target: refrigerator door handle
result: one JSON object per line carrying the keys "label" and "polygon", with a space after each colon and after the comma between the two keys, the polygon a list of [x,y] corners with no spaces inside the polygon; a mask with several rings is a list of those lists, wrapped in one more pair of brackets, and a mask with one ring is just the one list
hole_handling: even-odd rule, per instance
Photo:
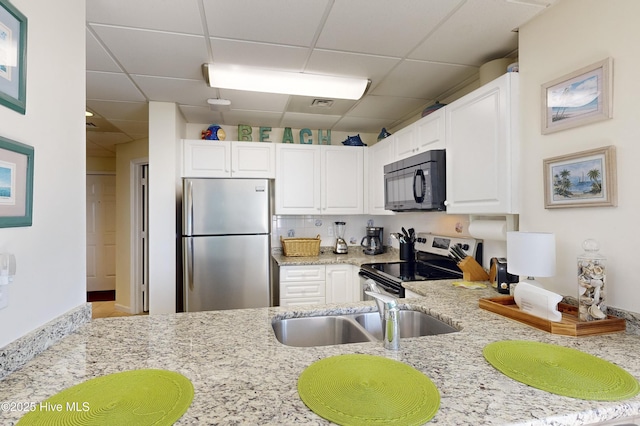
{"label": "refrigerator door handle", "polygon": [[[194,264],[194,241],[193,237],[187,237],[186,236],[187,240],[184,245],[185,251],[186,276],[185,278],[189,290],[193,290],[194,288],[193,274]],[[185,304],[187,300],[185,296]]]}
{"label": "refrigerator door handle", "polygon": [[186,190],[184,196],[185,201],[183,213],[184,217],[185,224],[184,235],[193,235],[193,182],[189,180],[186,180]]}

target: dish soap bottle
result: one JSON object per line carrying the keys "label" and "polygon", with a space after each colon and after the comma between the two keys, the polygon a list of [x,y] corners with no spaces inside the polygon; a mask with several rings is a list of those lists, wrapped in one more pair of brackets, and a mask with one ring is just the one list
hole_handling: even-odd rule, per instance
{"label": "dish soap bottle", "polygon": [[590,321],[603,319],[607,318],[607,308],[605,303],[606,289],[606,258],[599,253],[599,246],[598,242],[592,239],[588,239],[583,242],[582,246],[584,253],[577,257],[578,273],[578,315],[580,321]]}

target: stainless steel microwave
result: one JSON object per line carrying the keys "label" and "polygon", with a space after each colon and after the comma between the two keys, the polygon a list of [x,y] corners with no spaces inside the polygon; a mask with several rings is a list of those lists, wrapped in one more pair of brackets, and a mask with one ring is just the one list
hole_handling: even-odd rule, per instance
{"label": "stainless steel microwave", "polygon": [[406,211],[445,211],[444,203],[446,198],[446,178],[445,149],[441,150],[431,150],[416,155],[384,166],[385,209],[399,212]]}

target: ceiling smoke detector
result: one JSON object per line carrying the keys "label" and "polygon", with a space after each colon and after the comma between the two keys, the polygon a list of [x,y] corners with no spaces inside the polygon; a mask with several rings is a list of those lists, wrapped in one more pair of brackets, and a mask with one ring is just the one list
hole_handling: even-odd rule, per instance
{"label": "ceiling smoke detector", "polygon": [[321,108],[329,108],[333,106],[334,101],[330,99],[314,99],[311,104],[312,107]]}
{"label": "ceiling smoke detector", "polygon": [[231,101],[227,99],[221,99],[217,98],[215,99],[211,98],[213,99],[208,99],[207,102],[209,106],[212,111],[226,111],[230,110]]}

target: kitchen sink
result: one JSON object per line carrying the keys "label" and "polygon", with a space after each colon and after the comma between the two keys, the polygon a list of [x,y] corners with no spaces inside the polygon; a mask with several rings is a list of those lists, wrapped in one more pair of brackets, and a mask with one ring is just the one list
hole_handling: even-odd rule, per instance
{"label": "kitchen sink", "polygon": [[304,347],[321,346],[372,341],[376,341],[373,337],[353,319],[340,316],[317,316],[315,317],[292,318],[277,320],[272,324],[276,338],[282,343],[289,346]]}
{"label": "kitchen sink", "polygon": [[[400,335],[401,338],[417,337],[450,333],[459,331],[457,329],[423,312],[407,310],[401,310],[399,313]],[[383,340],[383,333],[379,312],[370,312],[368,313],[354,315],[356,321],[379,340]]]}
{"label": "kitchen sink", "polygon": [[[344,315],[329,315],[308,317],[277,319],[272,324],[275,335],[278,341],[285,345],[300,347],[306,347],[334,345],[384,340],[379,312],[374,312]],[[407,310],[401,310],[399,314],[400,322],[400,338],[415,337],[449,333],[458,331],[457,329],[423,312]]]}

